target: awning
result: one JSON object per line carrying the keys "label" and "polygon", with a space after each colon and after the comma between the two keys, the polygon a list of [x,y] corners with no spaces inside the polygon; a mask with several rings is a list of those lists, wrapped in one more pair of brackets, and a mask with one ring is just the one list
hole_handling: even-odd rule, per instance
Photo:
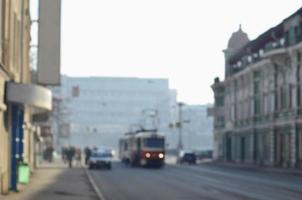
{"label": "awning", "polygon": [[48,110],[52,110],[52,92],[48,89],[44,87],[36,85],[30,84],[22,84],[13,82],[9,82],[7,83],[6,94],[6,101],[10,103],[17,103],[26,105],[30,105],[36,107]]}

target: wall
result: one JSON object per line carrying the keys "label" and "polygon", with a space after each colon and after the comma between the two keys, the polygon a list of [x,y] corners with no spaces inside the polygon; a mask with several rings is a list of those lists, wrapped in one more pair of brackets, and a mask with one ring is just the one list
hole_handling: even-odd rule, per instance
{"label": "wall", "polygon": [[[1,38],[0,45],[0,165],[2,170],[1,173],[1,193],[7,193],[10,186],[10,173],[11,140],[10,136],[11,126],[10,104],[5,104],[4,94],[5,88],[5,81],[12,81],[26,83],[30,81],[29,70],[29,52],[30,30],[29,0],[0,0],[0,40]],[[30,113],[26,110],[25,114],[28,121],[29,119]],[[29,138],[27,137],[24,144],[27,145]],[[29,156],[29,152],[26,152],[26,160]],[[5,106],[8,110],[4,111]]]}

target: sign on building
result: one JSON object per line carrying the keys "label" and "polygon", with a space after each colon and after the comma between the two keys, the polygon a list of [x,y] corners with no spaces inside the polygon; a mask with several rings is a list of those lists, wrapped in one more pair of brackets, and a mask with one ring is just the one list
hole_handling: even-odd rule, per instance
{"label": "sign on building", "polygon": [[41,126],[41,136],[44,137],[51,137],[52,135],[51,127],[48,125],[45,125]]}
{"label": "sign on building", "polygon": [[72,89],[72,97],[79,97],[80,95],[80,87],[78,86],[73,86]]}
{"label": "sign on building", "polygon": [[39,7],[39,29],[38,38],[39,36],[38,45],[38,83],[45,85],[60,85],[60,54],[61,50],[60,48],[61,26],[61,0],[40,0]]}
{"label": "sign on building", "polygon": [[64,138],[68,138],[70,135],[70,124],[66,123],[62,123],[61,125],[60,123],[60,136]]}

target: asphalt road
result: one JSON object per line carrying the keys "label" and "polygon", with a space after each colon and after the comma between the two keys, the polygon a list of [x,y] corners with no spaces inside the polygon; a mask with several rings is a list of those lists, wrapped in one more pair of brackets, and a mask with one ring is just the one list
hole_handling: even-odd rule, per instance
{"label": "asphalt road", "polygon": [[302,200],[302,176],[287,175],[278,173],[272,173],[260,172],[209,166],[194,166],[184,165],[180,166],[174,165],[167,165],[161,169],[132,168],[124,166],[120,163],[114,163],[112,171],[104,170],[92,170],[90,172],[106,200],[183,200],[216,199],[231,200],[242,199],[246,200],[250,199],[269,200]]}

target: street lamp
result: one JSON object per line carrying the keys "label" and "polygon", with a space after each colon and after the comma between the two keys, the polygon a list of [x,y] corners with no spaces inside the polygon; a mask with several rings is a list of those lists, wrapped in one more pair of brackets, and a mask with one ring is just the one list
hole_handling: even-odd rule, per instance
{"label": "street lamp", "polygon": [[178,153],[177,158],[178,163],[180,160],[180,154],[183,149],[183,124],[186,123],[190,123],[190,120],[185,120],[181,119],[183,118],[182,108],[185,104],[181,102],[180,102],[177,104],[178,108],[178,121],[174,123],[170,123],[169,126],[170,129],[174,128],[174,127],[178,129],[178,136],[177,153]]}

